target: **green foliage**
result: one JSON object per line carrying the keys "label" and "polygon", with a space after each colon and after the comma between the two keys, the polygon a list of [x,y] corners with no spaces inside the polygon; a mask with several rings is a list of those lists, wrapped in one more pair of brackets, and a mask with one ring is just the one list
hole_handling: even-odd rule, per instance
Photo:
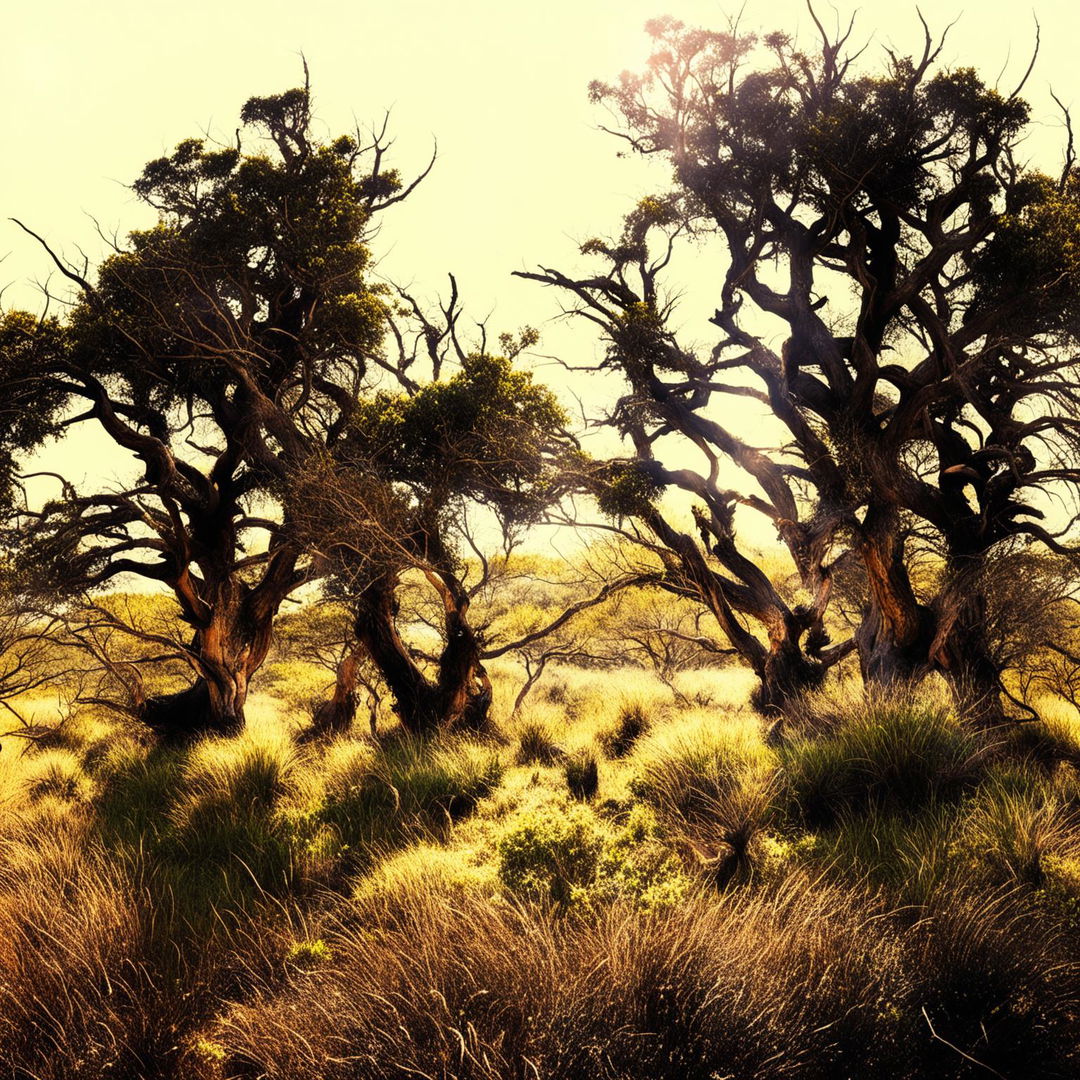
{"label": "green foliage", "polygon": [[663,908],[685,901],[693,890],[693,885],[683,866],[682,860],[672,851],[670,833],[648,807],[638,804],[630,809],[623,822],[606,839],[597,870],[597,879],[588,895],[593,904],[617,900],[628,901],[647,909]]}
{"label": "green foliage", "polygon": [[293,713],[298,714],[311,710],[312,706],[324,700],[332,683],[332,677],[326,668],[298,660],[270,662],[260,670],[257,686],[260,690],[272,694],[285,704]]}
{"label": "green foliage", "polygon": [[318,938],[313,940],[295,941],[288,949],[286,956],[287,960],[298,967],[306,969],[316,967],[330,961],[333,956],[333,950],[324,939]]}
{"label": "green foliage", "polygon": [[661,487],[646,470],[636,463],[628,462],[613,462],[602,468],[597,478],[598,483],[596,494],[597,502],[602,512],[612,518],[618,519],[647,515],[662,491]]}
{"label": "green foliage", "polygon": [[461,371],[446,380],[429,383],[410,394],[380,393],[370,400],[357,403],[347,452],[387,482],[400,483],[436,496],[441,503],[454,495],[486,500],[512,517],[530,518],[552,481],[551,463],[545,455],[557,447],[567,418],[551,392],[534,382],[531,373],[514,370],[510,361],[500,357],[472,355]]}
{"label": "green foliage", "polygon": [[1062,184],[1040,173],[1029,173],[1013,188],[1006,212],[998,220],[994,235],[974,261],[977,309],[1010,308],[1008,316],[1002,321],[1013,333],[1028,334],[1057,330],[1076,331],[1080,310],[1076,299],[1080,273],[1080,173],[1073,171]]}
{"label": "green foliage", "polygon": [[15,492],[14,475],[19,454],[37,447],[48,437],[59,433],[65,393],[43,376],[56,353],[62,348],[64,333],[55,319],[41,320],[27,312],[13,310],[0,313],[0,402],[0,508],[10,511]]}
{"label": "green foliage", "polygon": [[[378,291],[364,277],[370,258],[365,240],[372,209],[395,192],[399,184],[389,173],[379,177],[359,173],[357,147],[350,137],[321,146],[310,138],[310,98],[306,88],[248,101],[240,115],[245,126],[274,145],[275,155],[207,147],[202,139],[185,139],[170,155],[150,162],[132,186],[137,195],[160,212],[158,226],[131,234],[129,249],[106,260],[100,268],[95,303],[81,305],[72,320],[75,348],[95,351],[99,368],[125,380],[136,397],[164,408],[175,395],[209,390],[231,377],[213,353],[198,344],[213,337],[212,307],[227,300],[268,305],[266,331],[280,313],[285,288],[308,298],[309,316],[295,321],[296,345],[324,376],[336,359],[379,348],[384,310]],[[135,349],[145,350],[170,369],[170,381],[162,383],[159,372],[143,372],[132,362]],[[171,323],[160,316],[165,309],[176,313]],[[259,321],[249,328],[259,341]]]}
{"label": "green foliage", "polygon": [[561,812],[552,810],[521,814],[497,843],[499,877],[504,887],[511,892],[535,899],[551,901],[559,905],[569,904],[579,892],[594,881],[604,843],[593,815],[583,807],[573,807]]}

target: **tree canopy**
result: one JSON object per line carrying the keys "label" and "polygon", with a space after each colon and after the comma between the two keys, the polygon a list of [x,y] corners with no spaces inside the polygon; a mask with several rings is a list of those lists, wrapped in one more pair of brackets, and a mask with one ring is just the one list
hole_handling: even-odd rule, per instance
{"label": "tree canopy", "polygon": [[266,655],[274,615],[285,596],[317,572],[289,533],[286,517],[268,510],[276,487],[313,454],[331,450],[345,430],[369,368],[380,354],[387,310],[384,285],[368,280],[372,217],[409,194],[396,173],[385,168],[382,133],[365,142],[349,134],[322,144],[311,133],[310,96],[306,87],[246,102],[235,146],[221,147],[193,138],[146,166],[132,190],[160,214],[157,226],[132,233],[92,275],[48,252],[79,294],[65,317],[5,315],[0,372],[16,420],[3,434],[7,465],[47,434],[90,422],[138,461],[142,474],[123,490],[77,491],[65,480],[60,497],[41,507],[23,506],[17,516],[23,560],[42,587],[74,595],[129,574],[164,583],[173,591],[193,634],[183,647],[196,679],[190,692],[174,700],[147,703],[150,723],[228,729],[241,725],[248,678]]}
{"label": "tree canopy", "polygon": [[[941,669],[976,711],[994,716],[1002,687],[983,638],[984,592],[978,583],[995,551],[1032,540],[1062,554],[1076,514],[1046,524],[1052,495],[1075,507],[1077,453],[1077,240],[1080,236],[1080,190],[1070,148],[1063,171],[1056,178],[1023,166],[1018,152],[1030,111],[1018,92],[1002,94],[968,68],[945,68],[929,28],[921,55],[906,57],[887,50],[882,68],[867,73],[847,48],[852,28],[807,50],[787,35],[703,31],[666,18],[649,24],[655,47],[646,72],[590,87],[622,123],[617,132],[637,153],[664,155],[674,170],[671,190],[638,204],[617,241],[589,240],[581,250],[602,265],[587,277],[549,269],[530,276],[569,292],[578,311],[600,325],[609,344],[607,364],[624,374],[628,388],[612,416],[634,448],[634,468],[656,487],[678,486],[694,497],[700,542],[678,530],[650,503],[635,514],[677,556],[679,571],[712,607],[763,683],[761,702],[772,705],[820,679],[821,666],[844,649],[823,650],[823,615],[839,560],[858,559],[866,577],[867,605],[855,639],[866,678],[887,679]],[[661,279],[682,235],[719,241],[722,262],[699,260],[715,277],[717,339],[706,352],[677,341]],[[766,515],[788,548],[810,594],[809,605],[791,610],[777,600],[739,549],[733,527],[737,505]],[[916,597],[905,561],[911,530],[920,530],[936,544],[947,569],[934,596]],[[750,399],[779,425],[785,444],[773,452],[755,445],[765,427],[736,430],[732,399]],[[705,462],[698,471],[660,463],[656,447],[678,434]],[[744,472],[747,485],[728,491],[719,480],[722,459]],[[736,618],[747,615],[766,631],[764,648]],[[776,325],[785,328],[782,348],[770,345]]]}

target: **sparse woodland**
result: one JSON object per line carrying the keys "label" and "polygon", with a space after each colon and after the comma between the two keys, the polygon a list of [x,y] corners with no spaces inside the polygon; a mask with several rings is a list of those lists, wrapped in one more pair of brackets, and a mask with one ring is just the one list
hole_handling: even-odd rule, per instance
{"label": "sparse woodland", "polygon": [[[98,266],[71,262],[23,220],[63,287],[37,312],[0,310],[0,960],[0,1075],[27,1080],[79,1078],[535,1080],[1061,1078],[1080,1076],[1080,172],[1066,110],[1062,161],[1034,164],[1020,151],[1031,116],[1023,95],[954,64],[930,25],[919,55],[858,48],[814,19],[816,40],[652,21],[648,68],[589,88],[608,138],[669,165],[667,186],[619,211],[622,228],[517,276],[532,282],[538,323],[561,311],[582,342],[558,367],[535,368],[536,330],[476,324],[453,276],[434,306],[375,273],[377,251],[419,183],[438,185],[438,161],[415,177],[395,170],[387,131],[319,137],[308,84],[246,102],[234,144],[188,138],[131,183],[159,221],[125,237]],[[93,431],[125,480],[82,484],[34,465],[39,449],[75,429]],[[712,320],[688,326],[673,283],[692,280],[712,298]],[[580,370],[606,394],[580,397]]]}

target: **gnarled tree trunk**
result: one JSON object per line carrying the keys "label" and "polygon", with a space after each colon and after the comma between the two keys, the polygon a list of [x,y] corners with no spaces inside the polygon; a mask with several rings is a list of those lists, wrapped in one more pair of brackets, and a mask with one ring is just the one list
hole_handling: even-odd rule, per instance
{"label": "gnarled tree trunk", "polygon": [[446,727],[482,727],[486,720],[491,700],[491,686],[481,660],[479,643],[467,617],[468,599],[460,584],[450,575],[430,571],[427,576],[440,593],[444,602],[446,643],[439,658],[437,679],[430,680],[415,661],[397,629],[397,599],[398,575],[393,572],[384,573],[367,585],[356,599],[354,628],[357,639],[367,651],[393,696],[396,709],[404,729],[421,736]]}
{"label": "gnarled tree trunk", "polygon": [[337,667],[334,687],[331,697],[319,705],[314,713],[311,726],[304,734],[304,738],[308,739],[345,733],[350,729],[354,721],[357,707],[357,689],[362,649],[359,645],[348,651]]}
{"label": "gnarled tree trunk", "polygon": [[[703,544],[714,540],[713,552],[720,561],[734,563],[741,580],[733,581],[712,570],[701,549],[691,536],[672,528],[655,509],[646,519],[653,532],[676,557],[680,576],[692,585],[692,591],[705,603],[736,650],[760,681],[751,698],[757,711],[772,716],[782,715],[797,696],[820,687],[829,669],[854,647],[850,642],[828,650],[822,632],[815,637],[812,631],[821,630],[814,611],[801,616],[786,605],[764,573],[739,554],[731,543],[722,549],[723,536],[710,535],[703,530]],[[745,627],[735,611],[748,615],[765,631],[766,644]]]}
{"label": "gnarled tree trunk", "polygon": [[1002,704],[1003,687],[999,668],[993,656],[987,636],[986,599],[978,581],[981,558],[969,559],[952,562],[947,572],[947,584],[935,602],[936,633],[930,648],[930,659],[949,684],[959,709],[967,721],[977,727],[991,727],[1006,720]]}
{"label": "gnarled tree trunk", "polygon": [[868,578],[870,601],[856,637],[864,680],[868,683],[887,684],[902,681],[917,682],[936,670],[947,680],[962,716],[974,726],[988,727],[1003,720],[1001,677],[987,641],[985,597],[978,581],[982,560],[980,555],[950,559],[946,571],[946,584],[931,606],[919,603],[911,586],[904,559],[904,547],[894,515],[872,510],[866,517],[860,548]]}
{"label": "gnarled tree trunk", "polygon": [[934,638],[936,620],[932,611],[918,602],[911,585],[904,559],[904,543],[895,511],[871,506],[866,515],[859,543],[859,549],[867,575],[869,599],[862,621],[855,636],[863,679],[868,684],[888,684],[904,681],[919,681],[931,671],[930,649]]}
{"label": "gnarled tree trunk", "polygon": [[264,661],[271,645],[274,618],[284,597],[293,586],[290,566],[284,574],[269,574],[254,588],[230,578],[209,592],[213,603],[202,605],[205,614],[188,649],[189,661],[197,674],[194,684],[181,692],[147,699],[141,711],[141,719],[168,741],[183,741],[207,734],[232,736],[243,730],[250,679]]}

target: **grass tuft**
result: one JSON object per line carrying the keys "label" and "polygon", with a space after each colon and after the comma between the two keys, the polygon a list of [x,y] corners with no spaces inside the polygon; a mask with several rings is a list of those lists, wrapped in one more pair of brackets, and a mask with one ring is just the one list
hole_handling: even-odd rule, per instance
{"label": "grass tuft", "polygon": [[598,764],[595,755],[582,747],[565,761],[564,770],[568,791],[576,800],[589,801],[596,796],[599,785]]}

